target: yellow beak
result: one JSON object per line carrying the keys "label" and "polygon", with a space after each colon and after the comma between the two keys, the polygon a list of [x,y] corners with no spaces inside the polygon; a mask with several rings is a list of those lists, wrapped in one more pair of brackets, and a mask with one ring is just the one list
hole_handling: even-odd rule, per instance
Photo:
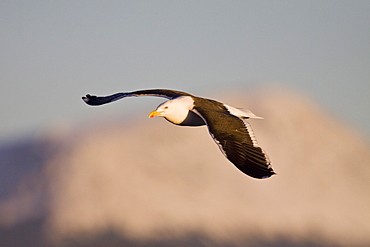
{"label": "yellow beak", "polygon": [[156,111],[152,111],[148,116],[148,118],[152,118],[156,116],[158,116],[162,113],[160,112],[159,112],[155,110]]}

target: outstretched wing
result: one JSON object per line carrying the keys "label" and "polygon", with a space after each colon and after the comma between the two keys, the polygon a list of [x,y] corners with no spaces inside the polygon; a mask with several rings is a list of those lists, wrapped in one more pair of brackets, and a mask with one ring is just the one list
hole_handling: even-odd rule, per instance
{"label": "outstretched wing", "polygon": [[207,124],[210,133],[212,137],[218,145],[223,154],[240,170],[244,173],[255,178],[267,178],[275,174],[271,166],[269,159],[263,150],[257,143],[249,123],[241,118],[230,113],[227,107],[223,104],[219,102],[211,100],[199,98],[197,96],[194,111],[200,115]]}
{"label": "outstretched wing", "polygon": [[152,96],[163,97],[169,99],[173,99],[182,96],[192,96],[192,95],[184,92],[172,90],[164,89],[150,89],[146,90],[141,90],[130,92],[122,92],[107,96],[96,96],[88,94],[86,96],[82,97],[83,101],[87,103],[89,105],[95,106],[113,102],[122,98],[136,96],[134,97],[143,96]]}

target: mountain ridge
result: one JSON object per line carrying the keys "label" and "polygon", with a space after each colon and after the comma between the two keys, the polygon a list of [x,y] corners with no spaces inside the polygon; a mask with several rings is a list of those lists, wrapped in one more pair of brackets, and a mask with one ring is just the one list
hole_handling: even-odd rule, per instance
{"label": "mountain ridge", "polygon": [[[236,107],[244,106],[266,119],[250,121],[259,143],[269,155],[277,175],[262,181],[250,178],[241,173],[222,155],[204,127],[188,128],[171,125],[161,119],[143,120],[146,116],[136,116],[127,122],[113,118],[96,125],[64,131],[51,131],[31,141],[21,149],[16,145],[1,154],[1,178],[0,225],[4,233],[33,221],[39,224],[39,241],[48,245],[63,246],[94,246],[100,236],[112,233],[118,243],[125,242],[131,245],[158,243],[170,243],[174,246],[182,241],[194,241],[197,246],[245,246],[249,242],[260,246],[301,245],[312,243],[316,245],[369,245],[370,218],[369,207],[370,150],[367,143],[334,118],[321,110],[312,102],[299,94],[271,90],[266,92],[249,93],[246,100],[241,92],[235,96],[225,93],[216,97],[222,101]],[[15,240],[0,237],[0,241],[6,241],[11,244]]]}

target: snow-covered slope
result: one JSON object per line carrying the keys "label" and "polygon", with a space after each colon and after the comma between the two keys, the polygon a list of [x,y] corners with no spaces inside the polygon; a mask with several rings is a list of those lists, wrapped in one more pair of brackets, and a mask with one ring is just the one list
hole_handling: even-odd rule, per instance
{"label": "snow-covered slope", "polygon": [[[370,245],[370,149],[367,143],[357,134],[301,95],[295,93],[270,90],[252,94],[220,94],[217,99],[235,107],[245,107],[266,119],[250,121],[260,144],[269,155],[277,175],[265,180],[256,180],[241,173],[222,155],[204,127],[192,128],[174,126],[160,118],[149,120],[144,112],[126,121],[115,119],[100,120],[98,125],[89,124],[85,129],[79,127],[58,135],[48,132],[39,138],[0,146],[0,241],[8,246],[21,246],[25,244],[67,246],[91,246],[123,244],[127,246],[199,246],[294,246],[311,244],[322,245]],[[114,104],[128,104],[127,100]]]}

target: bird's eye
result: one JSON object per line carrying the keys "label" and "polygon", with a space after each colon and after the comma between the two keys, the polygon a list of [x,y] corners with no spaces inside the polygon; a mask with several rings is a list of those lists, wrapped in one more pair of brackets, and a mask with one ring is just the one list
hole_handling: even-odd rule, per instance
{"label": "bird's eye", "polygon": [[165,106],[164,109],[168,109],[168,106]]}

